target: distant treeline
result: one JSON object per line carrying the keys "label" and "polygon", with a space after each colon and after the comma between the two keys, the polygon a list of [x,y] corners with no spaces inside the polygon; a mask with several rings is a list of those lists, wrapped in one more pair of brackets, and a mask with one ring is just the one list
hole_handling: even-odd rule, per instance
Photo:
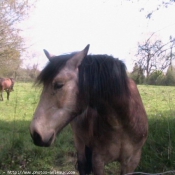
{"label": "distant treeline", "polygon": [[14,81],[25,82],[34,82],[36,78],[40,72],[38,69],[33,67],[34,68],[19,68],[16,70],[12,70],[1,72],[0,73],[0,77],[12,77],[16,80]]}
{"label": "distant treeline", "polygon": [[[137,84],[142,84],[155,85],[174,86],[175,86],[175,67],[173,66],[169,66],[169,68],[164,72],[160,70],[154,70],[153,73],[152,71],[148,77],[147,78],[144,74],[144,71],[140,68],[136,64],[133,69],[133,71],[128,73],[129,77],[133,79]],[[33,68],[18,68],[16,71],[12,70],[7,71],[2,73],[3,72],[0,72],[0,76],[3,77],[11,77],[15,78],[16,81],[25,82],[34,82],[40,72],[40,70],[38,70],[36,66],[31,67]]]}
{"label": "distant treeline", "polygon": [[139,66],[138,68],[137,63],[134,67],[132,72],[130,73],[128,73],[130,78],[132,78],[137,84],[141,84],[156,85],[173,86],[175,85],[175,67],[171,65],[167,70],[167,71],[164,72],[160,70],[155,70],[148,75],[147,78],[144,74],[144,72]]}

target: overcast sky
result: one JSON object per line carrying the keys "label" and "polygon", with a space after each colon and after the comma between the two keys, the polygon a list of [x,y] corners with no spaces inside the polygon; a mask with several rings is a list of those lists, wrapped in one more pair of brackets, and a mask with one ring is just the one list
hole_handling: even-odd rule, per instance
{"label": "overcast sky", "polygon": [[130,0],[132,1],[124,0],[39,0],[31,14],[29,19],[22,26],[24,30],[23,36],[25,36],[27,45],[33,44],[29,50],[37,55],[37,57],[29,60],[24,62],[27,64],[31,64],[38,61],[41,69],[46,64],[47,60],[43,53],[43,48],[56,55],[62,54],[68,52],[81,50],[88,44],[90,44],[90,48],[89,53],[94,54],[108,54],[121,59],[126,63],[128,70],[132,70],[134,57],[137,52],[137,43],[145,40],[154,32],[156,32],[156,37],[165,41],[169,38],[170,34],[175,37],[175,5],[172,5],[167,8],[162,8],[154,13],[151,19],[146,19],[146,15],[157,8],[161,1],[159,0]]}

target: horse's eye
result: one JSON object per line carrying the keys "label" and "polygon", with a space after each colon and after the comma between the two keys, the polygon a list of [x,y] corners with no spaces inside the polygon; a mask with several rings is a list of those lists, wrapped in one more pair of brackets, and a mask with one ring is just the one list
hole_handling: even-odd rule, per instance
{"label": "horse's eye", "polygon": [[54,83],[54,87],[53,85],[54,89],[55,90],[60,89],[65,85],[61,83]]}

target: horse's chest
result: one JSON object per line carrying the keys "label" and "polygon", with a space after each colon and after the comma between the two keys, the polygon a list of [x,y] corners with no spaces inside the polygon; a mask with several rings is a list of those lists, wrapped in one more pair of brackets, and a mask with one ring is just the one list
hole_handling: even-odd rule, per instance
{"label": "horse's chest", "polygon": [[108,121],[108,120],[103,118],[98,115],[92,115],[92,112],[91,115],[86,116],[82,114],[82,115],[77,117],[72,123],[72,127],[75,135],[76,135],[86,144],[84,145],[92,146],[105,145],[105,147],[108,147],[108,145],[116,145],[120,144],[120,139],[122,131],[122,127],[117,120],[112,120]]}

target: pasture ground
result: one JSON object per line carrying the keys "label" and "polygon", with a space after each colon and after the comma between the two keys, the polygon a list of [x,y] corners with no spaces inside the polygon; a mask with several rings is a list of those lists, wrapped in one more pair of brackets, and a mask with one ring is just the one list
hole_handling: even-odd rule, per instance
{"label": "pasture ground", "polygon": [[[29,127],[31,119],[38,102],[41,89],[33,87],[31,83],[16,83],[14,89],[16,90],[10,94],[10,101],[5,100],[6,95],[4,92],[4,102],[0,101],[0,174],[10,173],[7,171],[51,171],[55,170],[60,171],[75,171],[76,157],[76,153],[74,147],[73,138],[70,126],[67,126],[61,133],[57,139],[56,143],[51,148],[43,148],[33,145],[29,132]],[[136,171],[138,172],[155,173],[170,171],[174,171],[175,175],[175,87],[151,86],[142,85],[138,86],[149,118],[149,137],[143,149],[142,158],[139,166]],[[113,175],[119,172],[118,164],[115,162],[106,166],[106,175]]]}

